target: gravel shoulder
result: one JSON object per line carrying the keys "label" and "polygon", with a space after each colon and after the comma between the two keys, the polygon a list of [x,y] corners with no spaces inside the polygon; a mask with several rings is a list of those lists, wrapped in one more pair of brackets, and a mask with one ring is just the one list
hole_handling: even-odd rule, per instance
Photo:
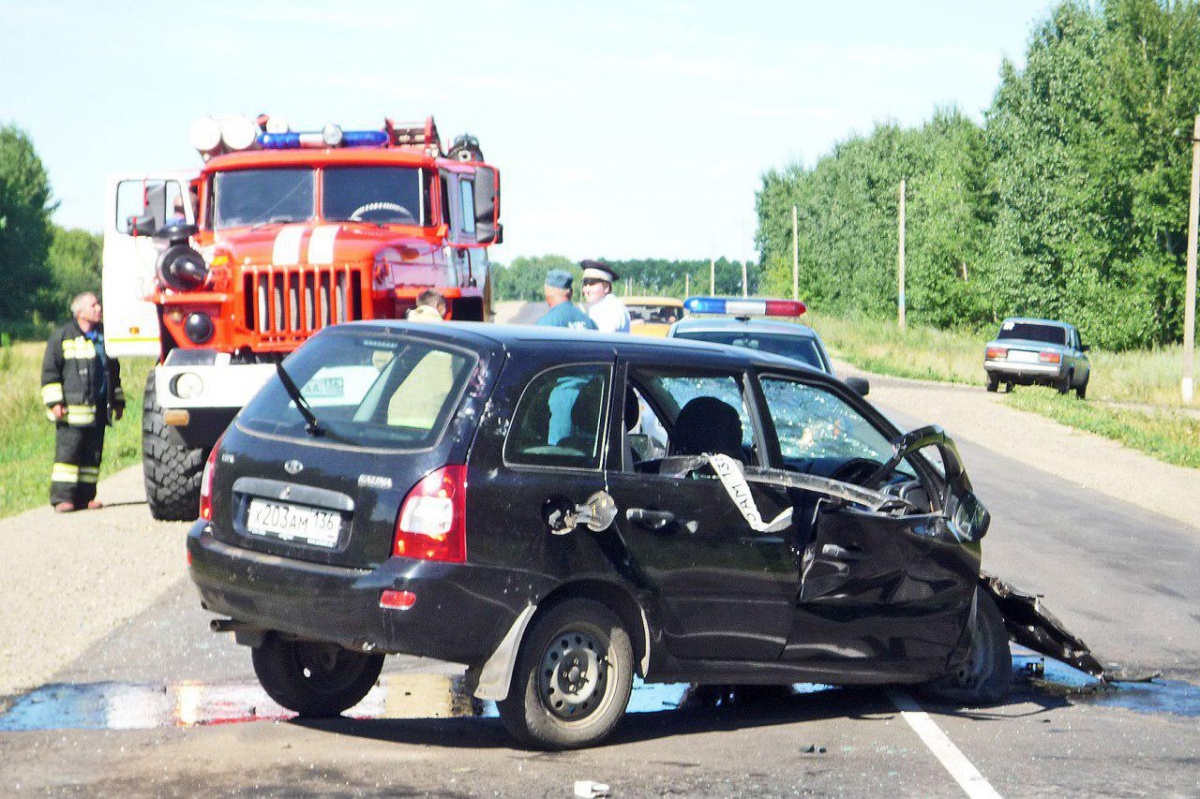
{"label": "gravel shoulder", "polygon": [[[45,683],[114,629],[141,612],[186,575],[184,540],[189,524],[154,522],[146,506],[140,466],[134,467],[100,482],[99,496],[107,505],[101,510],[59,515],[46,506],[0,521],[0,608],[0,697],[13,695]],[[982,389],[871,375],[871,401],[914,419],[936,420],[956,437],[1002,453],[1026,465],[1180,521],[1194,531],[1200,545],[1200,472],[1164,464],[1110,441],[1005,407],[1002,402]],[[841,375],[864,374],[847,364],[837,364]]]}
{"label": "gravel shoulder", "polygon": [[125,470],[99,483],[98,498],[106,503],[103,509],[56,515],[48,505],[0,521],[0,608],[0,697],[28,690],[44,683],[119,625],[134,617],[186,574],[185,537],[189,524],[155,522],[148,511],[140,466]]}

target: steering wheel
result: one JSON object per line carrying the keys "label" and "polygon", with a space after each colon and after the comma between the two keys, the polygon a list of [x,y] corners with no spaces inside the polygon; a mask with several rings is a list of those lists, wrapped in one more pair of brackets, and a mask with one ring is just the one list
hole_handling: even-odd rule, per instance
{"label": "steering wheel", "polygon": [[374,212],[383,211],[393,212],[409,219],[415,219],[412,213],[405,207],[397,203],[386,201],[379,201],[361,205],[352,212],[349,217],[349,221],[363,221],[362,215]]}
{"label": "steering wheel", "polygon": [[[829,476],[830,479],[874,489],[876,485],[867,485],[867,481],[882,467],[881,463],[872,459],[861,457],[854,457],[839,465]],[[871,482],[882,483],[882,479]]]}

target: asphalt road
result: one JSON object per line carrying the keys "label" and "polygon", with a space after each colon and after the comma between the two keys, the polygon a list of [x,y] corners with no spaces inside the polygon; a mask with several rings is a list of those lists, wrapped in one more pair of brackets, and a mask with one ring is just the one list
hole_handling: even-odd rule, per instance
{"label": "asphalt road", "polygon": [[[1050,684],[1020,680],[1006,704],[979,712],[911,705],[907,694],[834,690],[764,698],[706,695],[679,687],[638,691],[639,712],[628,714],[611,743],[596,749],[558,755],[515,750],[489,707],[473,703],[458,689],[456,666],[392,657],[380,685],[349,718],[315,724],[291,721],[256,688],[247,651],[210,632],[191,585],[176,577],[78,657],[44,679],[40,688],[9,698],[0,720],[0,796],[166,796],[571,796],[578,779],[608,783],[614,796],[1062,796],[1200,796],[1200,529],[1061,478],[975,443],[960,433],[959,442],[975,485],[996,518],[985,547],[986,568],[1021,586],[1044,593],[1051,609],[1104,659],[1131,673],[1163,671],[1159,684],[1080,693],[1055,673]],[[113,544],[156,534],[171,539],[182,536],[183,525],[149,525],[134,504],[101,515]],[[922,420],[902,408],[883,406],[902,423],[934,420],[947,388],[921,386]],[[39,640],[72,635],[72,625],[33,612],[27,623],[43,630]],[[181,548],[164,546],[163,565],[147,573],[171,575]],[[874,395],[886,399],[888,381],[876,378]],[[1062,446],[1050,436],[1039,446]]]}

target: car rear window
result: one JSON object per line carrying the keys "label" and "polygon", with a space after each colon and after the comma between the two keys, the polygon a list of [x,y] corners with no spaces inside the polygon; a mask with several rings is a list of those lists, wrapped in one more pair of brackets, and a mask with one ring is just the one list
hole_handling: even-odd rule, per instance
{"label": "car rear window", "polygon": [[[333,442],[373,448],[426,448],[436,443],[454,411],[477,360],[474,354],[386,332],[332,329],[313,338],[286,360],[284,366],[310,407],[324,436]],[[272,377],[238,417],[238,425],[255,432],[296,437],[308,436],[307,422],[278,376]]]}
{"label": "car rear window", "polygon": [[1024,322],[1015,322],[1009,321],[1003,323],[997,339],[1017,339],[1063,345],[1067,343],[1067,329],[1058,326]]}
{"label": "car rear window", "polygon": [[820,350],[813,339],[802,336],[779,335],[740,330],[732,331],[693,331],[677,332],[675,337],[743,347],[779,355],[800,361],[823,371],[830,371],[821,356]]}
{"label": "car rear window", "polygon": [[645,304],[627,303],[626,307],[630,315],[632,322],[640,322],[654,324],[670,324],[678,320],[682,314],[682,310],[679,306],[652,304]]}

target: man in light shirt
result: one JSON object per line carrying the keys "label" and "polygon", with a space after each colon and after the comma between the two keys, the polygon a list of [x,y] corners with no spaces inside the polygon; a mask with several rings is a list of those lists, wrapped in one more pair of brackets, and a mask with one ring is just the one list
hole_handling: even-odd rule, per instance
{"label": "man in light shirt", "polygon": [[601,262],[593,260],[585,260],[580,262],[583,272],[582,276],[583,294],[587,304],[586,309],[589,316],[601,332],[619,332],[628,333],[630,329],[630,316],[624,305],[612,292],[612,284],[620,278],[611,267]]}

